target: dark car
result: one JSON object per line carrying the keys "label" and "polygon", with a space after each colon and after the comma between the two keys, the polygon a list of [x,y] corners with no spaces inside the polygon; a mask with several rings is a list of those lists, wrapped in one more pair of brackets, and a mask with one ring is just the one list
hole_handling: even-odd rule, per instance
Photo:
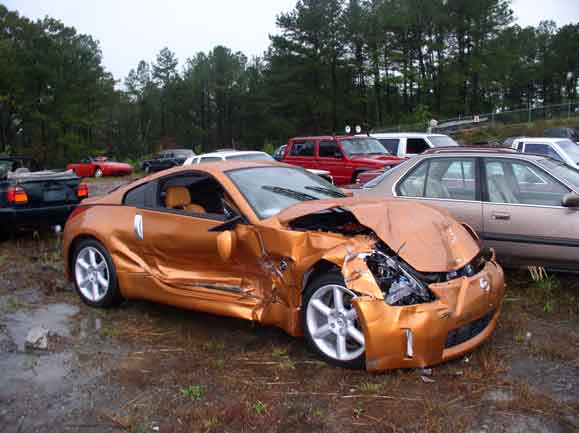
{"label": "dark car", "polygon": [[88,196],[88,187],[72,170],[62,171],[39,171],[36,162],[30,158],[16,157],[0,157],[0,239],[21,228],[38,228],[64,225],[69,215],[76,207],[80,200]]}
{"label": "dark car", "polygon": [[548,128],[544,130],[544,137],[561,138],[567,138],[575,142],[579,142],[579,133],[573,128],[560,127],[558,128]]}
{"label": "dark car", "polygon": [[190,149],[170,149],[159,152],[153,159],[143,161],[141,165],[142,169],[146,174],[156,172],[177,166],[182,165],[188,157],[196,155],[194,151]]}

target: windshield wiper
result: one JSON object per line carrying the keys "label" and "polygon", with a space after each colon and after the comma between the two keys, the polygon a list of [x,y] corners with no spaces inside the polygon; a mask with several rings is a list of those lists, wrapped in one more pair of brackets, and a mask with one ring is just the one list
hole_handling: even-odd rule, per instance
{"label": "windshield wiper", "polygon": [[330,196],[340,198],[346,197],[346,195],[338,191],[318,186],[305,186],[305,190],[306,189],[318,192],[329,195]]}
{"label": "windshield wiper", "polygon": [[260,188],[282,195],[283,195],[303,201],[312,200],[318,200],[318,198],[314,196],[298,191],[287,189],[282,187],[267,185],[265,185]]}

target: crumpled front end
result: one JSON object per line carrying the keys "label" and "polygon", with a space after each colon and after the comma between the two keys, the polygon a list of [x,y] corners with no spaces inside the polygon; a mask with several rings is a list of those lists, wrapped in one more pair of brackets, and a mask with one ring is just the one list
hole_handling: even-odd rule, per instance
{"label": "crumpled front end", "polygon": [[353,301],[365,339],[367,370],[376,372],[397,368],[430,366],[464,354],[478,346],[491,335],[496,326],[505,292],[504,277],[501,267],[491,257],[480,254],[463,268],[446,273],[419,273],[403,261],[392,251],[378,243],[372,251],[358,252],[346,257],[342,270],[347,287],[359,295]]}

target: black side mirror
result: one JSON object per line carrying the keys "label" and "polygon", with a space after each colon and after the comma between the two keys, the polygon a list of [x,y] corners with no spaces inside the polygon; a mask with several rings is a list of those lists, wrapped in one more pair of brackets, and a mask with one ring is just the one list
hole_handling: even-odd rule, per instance
{"label": "black side mirror", "polygon": [[240,215],[237,215],[232,218],[224,222],[213,227],[208,230],[210,232],[222,232],[232,230],[239,224],[244,222],[244,218]]}
{"label": "black side mirror", "polygon": [[573,192],[568,192],[570,193],[565,194],[562,199],[562,206],[567,207],[579,207],[579,195]]}

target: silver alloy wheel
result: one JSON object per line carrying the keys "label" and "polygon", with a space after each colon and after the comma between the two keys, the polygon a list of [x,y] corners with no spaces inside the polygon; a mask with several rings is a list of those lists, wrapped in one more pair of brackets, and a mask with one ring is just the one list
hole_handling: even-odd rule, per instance
{"label": "silver alloy wheel", "polygon": [[341,361],[350,361],[360,356],[365,351],[365,343],[364,336],[360,329],[356,311],[351,305],[351,296],[344,286],[330,284],[319,288],[312,296],[308,303],[306,313],[306,325],[314,343],[326,356]]}
{"label": "silver alloy wheel", "polygon": [[99,168],[97,168],[95,172],[95,177],[101,177],[102,175],[102,170]]}
{"label": "silver alloy wheel", "polygon": [[80,250],[76,257],[75,268],[75,280],[81,294],[87,299],[93,302],[98,302],[102,300],[108,292],[110,285],[110,275],[108,265],[106,260],[102,253],[97,249],[91,246],[87,246]]}

